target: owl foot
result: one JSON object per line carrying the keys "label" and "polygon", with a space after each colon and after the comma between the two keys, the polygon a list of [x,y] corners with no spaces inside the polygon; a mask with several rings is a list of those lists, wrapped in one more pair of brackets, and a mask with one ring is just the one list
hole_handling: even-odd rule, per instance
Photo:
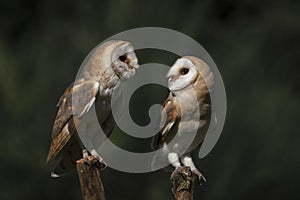
{"label": "owl foot", "polygon": [[200,171],[196,169],[192,170],[192,172],[198,176],[199,184],[202,185],[206,182],[206,179]]}
{"label": "owl foot", "polygon": [[87,150],[85,149],[83,149],[82,152],[83,156],[82,154],[83,158],[87,158],[89,155]]}
{"label": "owl foot", "polygon": [[84,161],[86,164],[88,160],[96,159],[97,161],[98,162],[94,163],[100,170],[103,170],[108,166],[104,160],[94,149],[92,151],[91,149],[90,155],[87,149],[83,149],[82,153],[83,155]]}
{"label": "owl foot", "polygon": [[92,151],[91,149],[91,155],[98,160],[99,164],[99,168],[102,170],[106,169],[108,165],[106,163],[102,157],[93,149]]}

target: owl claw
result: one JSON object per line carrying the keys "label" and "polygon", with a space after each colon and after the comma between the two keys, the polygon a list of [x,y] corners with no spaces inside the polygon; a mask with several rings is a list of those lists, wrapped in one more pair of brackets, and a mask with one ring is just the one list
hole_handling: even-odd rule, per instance
{"label": "owl claw", "polygon": [[107,164],[100,156],[97,156],[93,155],[99,162],[99,166],[100,170],[102,170],[106,169],[108,165]]}
{"label": "owl claw", "polygon": [[206,181],[206,179],[201,172],[196,169],[191,171],[198,176],[199,184],[199,185],[203,185]]}
{"label": "owl claw", "polygon": [[87,150],[85,149],[82,150],[83,158],[85,158],[86,159],[89,155]]}
{"label": "owl claw", "polygon": [[87,149],[83,149],[82,153],[83,153],[84,162],[87,163],[87,160],[96,159],[98,162],[93,163],[101,170],[104,170],[108,166],[102,157],[94,150],[93,149],[89,155],[89,153]]}
{"label": "owl claw", "polygon": [[108,165],[106,163],[102,157],[94,150],[92,150],[91,153],[92,156],[98,160],[99,164],[100,171],[101,170],[102,170],[106,169]]}

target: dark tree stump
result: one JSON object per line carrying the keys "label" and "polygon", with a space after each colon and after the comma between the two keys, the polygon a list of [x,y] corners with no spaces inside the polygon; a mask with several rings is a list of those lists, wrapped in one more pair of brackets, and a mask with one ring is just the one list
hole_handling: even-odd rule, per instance
{"label": "dark tree stump", "polygon": [[77,161],[77,166],[76,164],[77,172],[77,173],[79,177],[82,194],[84,200],[105,200],[104,189],[100,176],[100,171],[101,165],[100,163],[95,157],[91,156],[87,156],[86,158],[83,158]]}
{"label": "dark tree stump", "polygon": [[176,200],[193,200],[194,198],[194,190],[198,180],[198,176],[191,171],[190,167],[189,167],[183,166],[185,167],[179,167],[172,173],[171,177],[171,181],[173,185],[172,187],[172,191],[174,196]]}

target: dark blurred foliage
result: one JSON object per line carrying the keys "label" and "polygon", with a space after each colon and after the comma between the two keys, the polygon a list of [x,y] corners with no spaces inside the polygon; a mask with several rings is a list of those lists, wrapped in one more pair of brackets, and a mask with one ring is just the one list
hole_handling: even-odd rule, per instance
{"label": "dark blurred foliage", "polygon": [[[13,199],[82,199],[76,173],[57,179],[49,179],[49,170],[45,162],[49,145],[52,125],[56,112],[56,102],[66,86],[73,81],[81,63],[90,50],[103,40],[112,35],[128,29],[145,26],[155,26],[169,28],[182,32],[196,39],[210,54],[218,66],[225,83],[228,101],[228,110],[225,127],[218,143],[210,154],[196,163],[209,181],[197,190],[197,199],[299,199],[300,138],[298,125],[300,109],[299,49],[300,43],[300,4],[298,0],[276,1],[247,1],[228,0],[178,1],[168,0],[164,1],[114,0],[104,2],[95,0],[81,1],[63,1],[12,0],[0,2],[0,105],[1,121],[0,144],[0,200]],[[172,199],[169,178],[170,174],[162,170],[145,174],[130,174],[108,169],[102,173],[107,199]],[[140,115],[133,107],[132,115],[136,122],[142,124],[148,122],[138,120],[147,113],[138,102],[155,103],[162,102],[167,92],[159,87],[152,89],[145,86],[136,92],[132,100],[141,111]],[[156,61],[165,54],[143,53],[144,62]],[[125,147],[130,139],[114,133],[111,137]],[[175,59],[161,61],[170,65]],[[143,99],[145,91],[152,98]],[[137,149],[145,143],[134,143]]]}

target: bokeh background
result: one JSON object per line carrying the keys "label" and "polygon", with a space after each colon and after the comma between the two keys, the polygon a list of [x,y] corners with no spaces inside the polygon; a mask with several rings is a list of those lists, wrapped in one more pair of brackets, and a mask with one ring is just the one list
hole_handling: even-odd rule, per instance
{"label": "bokeh background", "polygon": [[[99,43],[108,37],[125,30],[138,27],[151,26],[170,28],[186,34],[198,41],[210,54],[219,68],[226,87],[228,102],[228,110],[225,127],[217,144],[211,153],[203,159],[196,161],[208,180],[207,184],[198,188],[196,199],[299,199],[300,137],[299,131],[300,95],[300,61],[299,57],[300,33],[300,2],[296,0],[276,1],[228,0],[176,1],[172,0],[160,1],[119,0],[103,1],[90,0],[80,1],[11,0],[0,2],[0,106],[1,120],[0,143],[0,200],[31,199],[55,200],[60,199],[82,199],[76,172],[58,179],[51,179],[45,160],[50,142],[52,125],[56,114],[56,104],[65,87],[73,81],[81,63],[87,54]],[[171,174],[162,170],[145,174],[131,174],[108,169],[102,172],[102,178],[108,200],[131,199],[172,199],[169,177]],[[163,102],[167,91],[156,86],[140,88],[132,99],[138,108],[143,108],[148,102]],[[156,61],[171,65],[175,58],[163,52],[145,52],[140,52],[141,62]],[[129,142],[132,140],[116,131],[112,136],[116,143],[140,148],[144,142]],[[149,119],[141,118],[148,112],[131,107],[133,119],[142,124]],[[150,94],[146,100],[144,94]]]}

